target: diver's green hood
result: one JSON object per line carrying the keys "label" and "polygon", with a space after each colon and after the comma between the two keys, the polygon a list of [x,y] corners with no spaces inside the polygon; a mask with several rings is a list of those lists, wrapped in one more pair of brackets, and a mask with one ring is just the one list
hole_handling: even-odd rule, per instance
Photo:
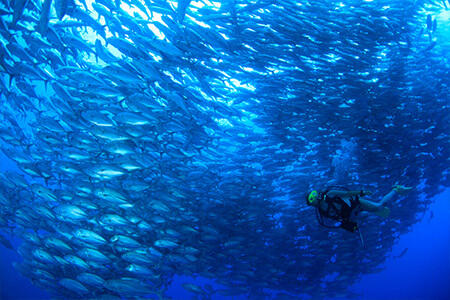
{"label": "diver's green hood", "polygon": [[317,200],[318,196],[318,192],[315,190],[314,190],[310,192],[307,198],[307,204],[310,205],[311,205]]}

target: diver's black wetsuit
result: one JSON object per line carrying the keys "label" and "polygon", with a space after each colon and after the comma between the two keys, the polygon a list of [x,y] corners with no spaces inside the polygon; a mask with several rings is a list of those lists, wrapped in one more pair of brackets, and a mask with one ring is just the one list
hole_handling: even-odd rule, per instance
{"label": "diver's black wetsuit", "polygon": [[[322,226],[334,228],[342,228],[351,232],[355,232],[358,228],[357,223],[350,220],[353,211],[356,210],[355,215],[358,213],[360,205],[359,197],[356,194],[354,197],[350,197],[350,206],[341,198],[338,196],[331,197],[326,194],[330,191],[326,191],[322,193],[319,193],[319,202],[317,208],[317,217],[319,222]],[[327,226],[324,222],[323,217],[324,217],[341,222],[341,224],[337,226]],[[325,201],[327,205],[327,210],[323,209],[322,206],[323,201]],[[340,204],[340,209],[335,205]]]}

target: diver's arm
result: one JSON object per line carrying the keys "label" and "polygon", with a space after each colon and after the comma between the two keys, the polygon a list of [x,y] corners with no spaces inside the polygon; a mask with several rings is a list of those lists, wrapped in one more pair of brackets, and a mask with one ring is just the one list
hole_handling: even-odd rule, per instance
{"label": "diver's arm", "polygon": [[345,191],[335,190],[331,190],[327,192],[327,195],[331,196],[347,197],[356,196],[356,195],[361,197],[365,195],[370,195],[371,193],[371,192],[359,190],[357,191]]}

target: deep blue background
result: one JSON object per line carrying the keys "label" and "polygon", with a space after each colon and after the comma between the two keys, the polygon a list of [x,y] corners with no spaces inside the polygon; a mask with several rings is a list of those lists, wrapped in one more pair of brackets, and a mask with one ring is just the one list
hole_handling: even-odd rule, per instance
{"label": "deep blue background", "polygon": [[[380,273],[363,276],[359,282],[350,287],[350,289],[361,293],[365,299],[450,299],[450,188],[435,198],[433,203],[425,214],[420,216],[421,221],[413,226],[410,232],[402,236],[394,247],[384,265],[385,269]],[[20,261],[20,257],[12,251],[0,245],[0,299],[49,299],[49,295],[31,284],[30,280],[21,276],[12,266],[13,261]],[[185,291],[181,286],[184,278],[177,278],[168,294],[176,299],[189,299],[191,294]],[[0,172],[15,168],[0,152]],[[409,249],[404,256],[396,258],[405,248]],[[446,31],[442,31],[441,36],[450,36]],[[214,299],[226,299],[219,297],[214,297]],[[446,30],[450,30],[449,25]]]}
{"label": "deep blue background", "polygon": [[[410,232],[402,236],[392,250],[391,254],[384,264],[385,268],[382,272],[363,276],[360,282],[353,285],[350,289],[361,293],[365,299],[450,299],[450,189],[447,190],[435,198],[433,203],[425,214],[418,215],[421,221],[413,226]],[[23,277],[13,268],[12,263],[20,260],[19,256],[10,250],[0,245],[0,299],[48,299],[49,295],[38,288],[34,287],[28,279]],[[168,294],[176,299],[189,299],[191,294],[182,288],[183,278],[176,278]],[[0,171],[15,169],[13,165],[0,152]],[[409,249],[403,257],[396,258],[405,248]],[[213,299],[231,299],[217,296]]]}

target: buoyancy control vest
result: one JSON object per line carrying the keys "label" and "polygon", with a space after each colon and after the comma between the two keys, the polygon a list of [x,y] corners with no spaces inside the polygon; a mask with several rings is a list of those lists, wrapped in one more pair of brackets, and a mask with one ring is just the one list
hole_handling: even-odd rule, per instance
{"label": "buoyancy control vest", "polygon": [[[355,232],[358,228],[357,223],[351,220],[352,214],[356,215],[359,211],[360,207],[360,203],[359,198],[357,195],[350,197],[350,207],[340,196],[328,196],[329,189],[324,192],[319,193],[317,211],[316,209],[316,214],[319,224],[325,227],[330,228],[342,228],[346,230],[351,232]],[[332,220],[340,222],[340,224],[336,226],[326,225],[324,219],[325,218],[332,219]],[[325,200],[326,205],[326,210],[321,206]],[[340,208],[336,207],[339,203]]]}

